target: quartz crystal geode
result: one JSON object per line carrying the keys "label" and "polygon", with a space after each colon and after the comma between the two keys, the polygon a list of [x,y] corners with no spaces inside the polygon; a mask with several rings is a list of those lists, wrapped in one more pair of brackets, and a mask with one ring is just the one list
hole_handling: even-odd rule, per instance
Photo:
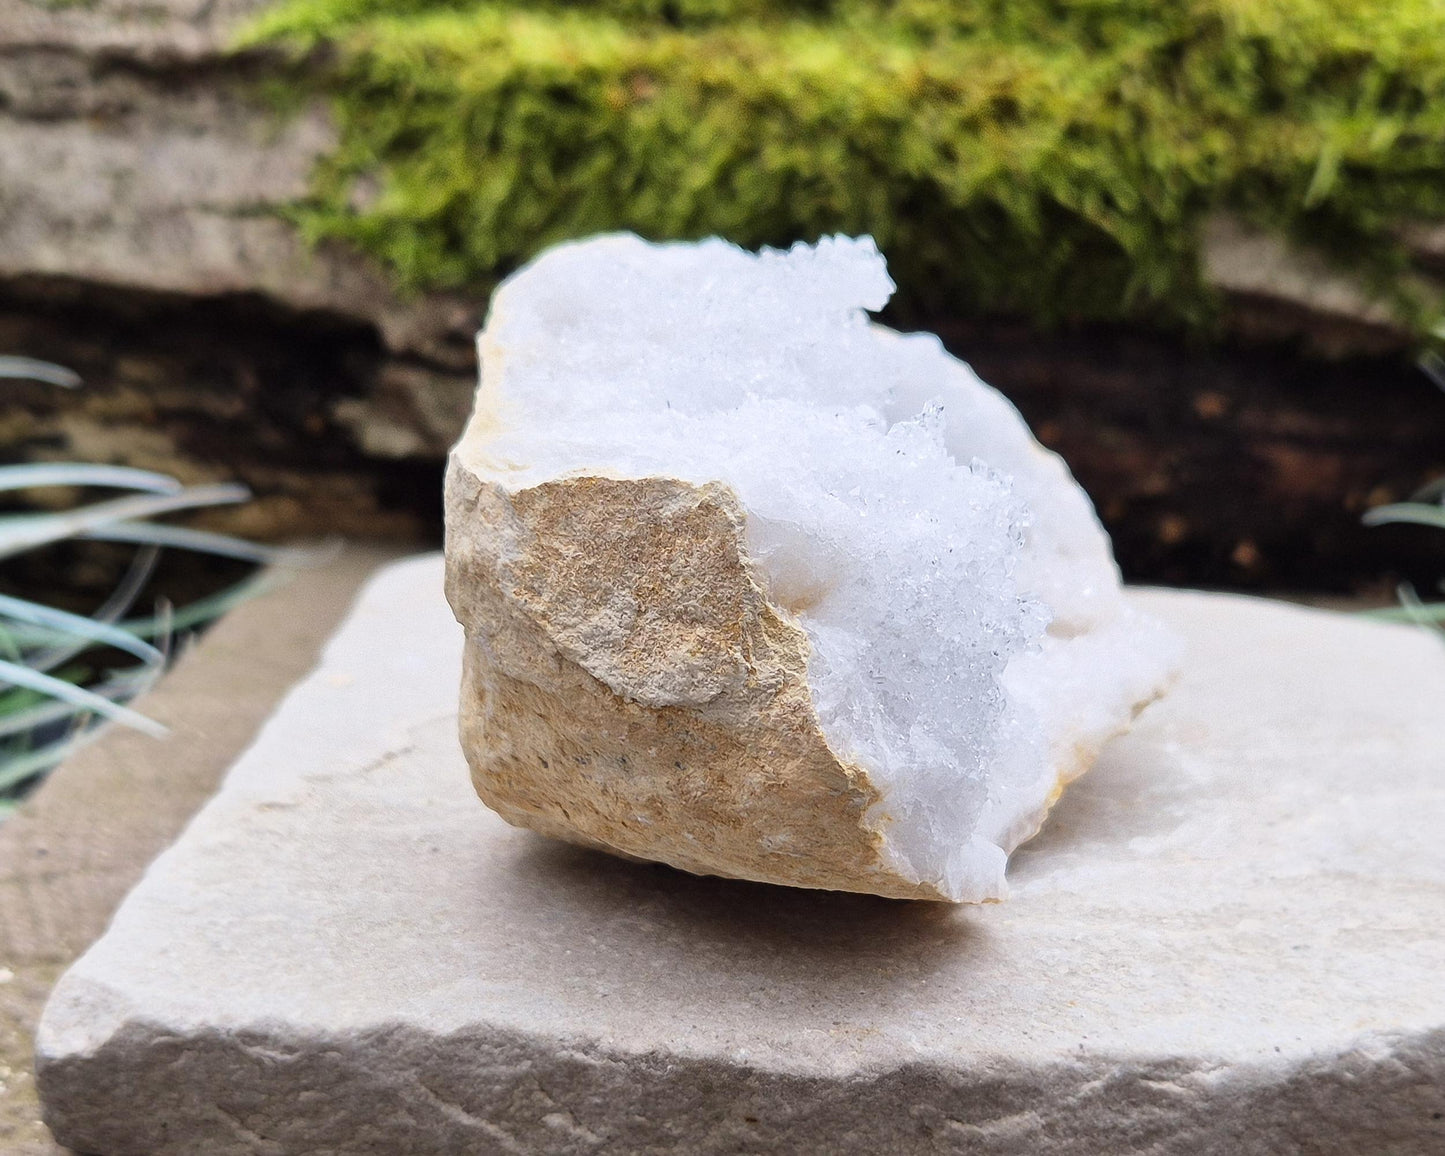
{"label": "quartz crystal geode", "polygon": [[720,241],[660,246],[621,234],[554,247],[499,287],[479,342],[482,376],[470,425],[451,455],[446,488],[447,597],[467,636],[459,718],[462,742],[479,796],[508,821],[561,839],[702,873],[800,886],[969,902],[1003,897],[1006,854],[1037,830],[1056,797],[1168,682],[1177,650],[1169,633],[1125,605],[1107,537],[1061,459],[1036,444],[1016,410],[929,335],[900,335],[869,320],[894,289],[872,239],[835,238],[755,255]]}

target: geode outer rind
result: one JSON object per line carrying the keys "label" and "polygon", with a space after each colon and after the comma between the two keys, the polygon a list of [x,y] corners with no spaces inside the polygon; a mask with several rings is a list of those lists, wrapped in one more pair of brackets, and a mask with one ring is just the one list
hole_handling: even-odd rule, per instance
{"label": "geode outer rind", "polygon": [[664,478],[571,477],[512,491],[470,470],[462,447],[452,455],[447,482],[447,595],[466,632],[460,715],[461,739],[479,796],[508,821],[555,837],[706,874],[906,898],[947,899],[932,885],[903,877],[887,861],[867,813],[880,797],[863,769],[839,759],[824,738],[809,696],[805,632],[765,596],[745,549],[743,509],[729,487]]}

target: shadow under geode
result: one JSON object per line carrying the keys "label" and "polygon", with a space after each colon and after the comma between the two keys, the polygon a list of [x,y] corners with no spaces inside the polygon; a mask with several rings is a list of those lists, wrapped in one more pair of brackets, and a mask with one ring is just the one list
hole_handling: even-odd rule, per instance
{"label": "shadow under geode", "polygon": [[733,976],[752,970],[780,983],[817,986],[833,979],[851,982],[862,974],[888,975],[892,980],[924,976],[945,960],[952,962],[982,948],[986,935],[965,909],[942,903],[887,899],[875,896],[796,888],[694,875],[664,865],[633,862],[537,836],[522,841],[511,867],[543,885],[557,920],[594,925],[599,936],[648,941],[654,949],[700,969],[713,961]]}
{"label": "shadow under geode", "polygon": [[[634,988],[655,985],[658,1000],[672,1005],[685,1001],[676,983],[681,974],[712,1007],[809,994],[810,1010],[792,1004],[792,1017],[814,1022],[850,1018],[859,1000],[904,1006],[932,976],[985,969],[998,950],[987,909],[763,884],[693,875],[661,865],[625,860],[515,830],[487,882],[489,915],[509,921],[523,942],[514,944],[555,982],[591,981]],[[1128,857],[1130,840],[1171,831],[1188,813],[1188,795],[1197,789],[1156,743],[1123,741],[1112,745],[1094,771],[1069,788],[1040,834],[1016,852],[1009,878],[1023,884],[1087,858]],[[556,947],[578,953],[559,969]]]}
{"label": "shadow under geode", "polygon": [[1129,844],[1136,839],[1164,836],[1177,829],[1197,807],[1191,797],[1208,792],[1210,785],[1185,772],[1178,757],[1155,739],[1130,734],[1111,741],[1092,769],[1069,785],[1051,811],[1040,832],[1015,850],[1010,860],[1008,879],[1016,884],[1034,880],[1065,864],[1082,858],[1115,859],[1129,854]]}

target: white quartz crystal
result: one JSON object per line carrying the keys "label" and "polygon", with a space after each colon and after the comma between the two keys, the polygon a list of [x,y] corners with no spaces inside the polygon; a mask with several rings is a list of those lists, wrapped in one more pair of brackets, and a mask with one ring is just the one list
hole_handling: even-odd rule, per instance
{"label": "white quartz crystal", "polygon": [[[478,726],[465,734],[479,791],[511,821],[696,871],[968,901],[1001,897],[1006,853],[1036,830],[1060,789],[1167,684],[1177,652],[1169,634],[1125,605],[1107,537],[1060,459],[1036,444],[1016,410],[930,335],[900,335],[869,320],[894,289],[872,238],[837,238],[754,255],[721,241],[657,246],[625,234],[556,247],[500,288],[480,342],[482,376],[473,423],[453,456],[448,513],[451,599],[474,647]],[[694,635],[676,632],[700,597],[694,588],[668,607],[679,573],[640,576],[635,546],[625,547],[616,605],[569,611],[567,633],[520,636],[502,620],[552,621],[516,595],[538,585],[514,572],[518,551],[547,531],[519,522],[512,503],[530,490],[592,479],[674,479],[695,488],[720,483],[742,511],[745,567],[772,612],[805,635],[806,689],[817,729],[863,801],[853,850],[778,826],[773,812],[728,797],[738,819],[732,838],[774,855],[772,867],[743,851],[688,851],[688,787],[668,802],[663,751],[657,769],[529,787],[523,766],[569,728],[584,747],[597,721],[556,719],[544,743],[509,723],[497,731],[498,712],[532,709],[518,693],[497,694],[494,672],[511,688],[537,682],[505,650],[539,647],[606,684],[638,721],[637,711],[714,713],[749,747],[793,742],[769,723],[749,734],[749,718],[692,659]],[[607,821],[579,819],[594,792],[614,801],[647,774],[646,799],[660,814],[619,806]],[[617,652],[651,629],[646,678],[619,674]],[[746,772],[795,809],[813,806],[806,792],[788,800],[788,773],[771,782],[766,759]],[[765,684],[771,669],[740,641],[738,687]],[[828,876],[829,857],[873,854],[864,879]],[[485,748],[504,731],[508,762],[500,771]],[[565,690],[552,689],[547,712],[565,711]],[[816,861],[790,879],[787,856]],[[567,556],[595,548],[568,538]],[[656,516],[624,509],[613,521]],[[478,582],[493,591],[477,611]]]}

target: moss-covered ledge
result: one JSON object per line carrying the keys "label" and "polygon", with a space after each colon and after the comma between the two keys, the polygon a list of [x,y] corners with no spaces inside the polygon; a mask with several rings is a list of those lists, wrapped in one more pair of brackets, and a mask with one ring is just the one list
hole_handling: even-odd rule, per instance
{"label": "moss-covered ledge", "polygon": [[333,99],[341,142],[317,170],[311,195],[291,210],[308,237],[344,239],[379,258],[406,287],[484,290],[543,246],[563,238],[625,227],[656,238],[722,234],[747,245],[779,244],[832,231],[872,232],[890,256],[904,309],[934,315],[1023,314],[1043,322],[1080,318],[1145,318],[1207,331],[1221,316],[1202,247],[1220,216],[1307,248],[1347,276],[1366,316],[1424,336],[1440,319],[1434,288],[1414,275],[1404,231],[1445,215],[1445,10],[1433,0],[1367,6],[1341,0],[870,0],[580,0],[502,4],[483,0],[282,0],[249,28],[244,44],[280,44],[309,61],[290,83]]}

